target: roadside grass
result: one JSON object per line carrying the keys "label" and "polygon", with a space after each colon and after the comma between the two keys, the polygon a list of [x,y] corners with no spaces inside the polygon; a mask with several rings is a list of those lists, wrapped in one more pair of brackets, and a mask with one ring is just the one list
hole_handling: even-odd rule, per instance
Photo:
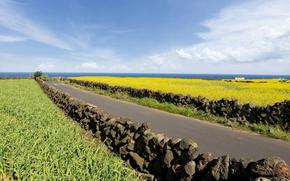
{"label": "roadside grass", "polygon": [[81,86],[77,84],[71,83],[67,81],[62,81],[63,83],[71,85],[75,87],[90,91],[99,94],[126,101],[153,108],[172,113],[194,118],[203,121],[208,121],[208,122],[221,124],[225,126],[235,128],[241,130],[247,131],[251,131],[262,135],[283,140],[290,141],[290,134],[280,128],[280,126],[274,126],[262,124],[242,123],[230,121],[223,117],[216,116],[212,114],[201,112],[203,111],[195,111],[189,107],[185,107],[177,106],[171,103],[163,103],[159,102],[155,99],[149,98],[135,98],[125,93],[117,92],[119,93],[114,93],[96,88]]}
{"label": "roadside grass", "polygon": [[71,120],[65,116],[63,112],[55,105],[51,101],[42,91],[34,80],[24,80],[0,80],[0,175],[0,179],[13,180],[129,180],[137,180],[137,173],[130,168],[119,158],[111,154],[103,144],[96,144],[95,139],[90,139],[83,133],[81,128]]}

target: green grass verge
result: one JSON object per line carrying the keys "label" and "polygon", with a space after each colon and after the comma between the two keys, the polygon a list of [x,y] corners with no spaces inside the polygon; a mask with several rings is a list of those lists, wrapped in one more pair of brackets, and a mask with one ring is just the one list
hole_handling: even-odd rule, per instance
{"label": "green grass verge", "polygon": [[66,117],[60,109],[59,110],[42,91],[34,80],[0,80],[0,177],[12,180],[14,179],[19,180],[137,180],[136,173],[131,169],[119,158],[109,153],[105,146],[101,144],[96,144],[96,140],[90,139],[83,133],[81,128],[70,119]]}
{"label": "green grass verge", "polygon": [[223,117],[219,117],[211,114],[200,111],[194,111],[190,108],[186,107],[180,107],[175,105],[171,103],[161,103],[154,99],[150,98],[136,98],[132,97],[125,93],[117,92],[119,93],[113,93],[99,89],[89,87],[81,86],[76,84],[70,83],[67,80],[62,82],[73,86],[79,88],[93,92],[99,94],[112,97],[118,99],[136,103],[145,106],[161,110],[172,113],[179,114],[184,116],[191,117],[204,121],[209,121],[209,122],[222,124],[222,125],[247,131],[252,131],[259,134],[270,137],[290,141],[290,136],[287,132],[282,130],[278,125],[274,126],[262,124],[239,123],[237,122],[229,121]]}

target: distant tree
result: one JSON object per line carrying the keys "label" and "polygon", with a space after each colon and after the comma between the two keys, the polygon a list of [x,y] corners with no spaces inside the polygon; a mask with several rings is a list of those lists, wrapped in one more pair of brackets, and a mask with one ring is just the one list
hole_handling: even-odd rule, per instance
{"label": "distant tree", "polygon": [[34,74],[34,78],[37,78],[43,76],[43,73],[40,71],[36,71]]}

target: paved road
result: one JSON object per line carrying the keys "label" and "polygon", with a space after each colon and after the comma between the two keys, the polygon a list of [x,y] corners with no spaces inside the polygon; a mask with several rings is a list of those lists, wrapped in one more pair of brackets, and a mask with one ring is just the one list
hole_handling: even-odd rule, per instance
{"label": "paved road", "polygon": [[240,158],[244,157],[254,159],[256,160],[265,157],[274,156],[278,156],[284,159],[290,165],[290,143],[283,141],[269,138],[256,134],[243,131],[240,131],[214,124],[189,118],[182,116],[169,113],[119,100],[96,94],[56,82],[49,82],[49,84],[64,92],[68,93],[72,96],[88,103],[96,105],[112,115],[117,117],[119,116],[126,117],[138,122],[147,122],[154,131],[164,133],[168,136],[175,136],[192,139],[198,143],[200,152],[211,152],[218,156],[228,153],[233,157]]}

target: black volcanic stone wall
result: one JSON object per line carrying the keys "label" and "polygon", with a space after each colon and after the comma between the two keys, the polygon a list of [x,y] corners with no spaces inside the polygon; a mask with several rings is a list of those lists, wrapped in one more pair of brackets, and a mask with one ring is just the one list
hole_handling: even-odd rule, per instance
{"label": "black volcanic stone wall", "polygon": [[162,134],[157,134],[151,131],[146,124],[138,124],[126,118],[115,118],[93,105],[89,105],[73,98],[69,95],[62,92],[50,86],[44,80],[37,79],[40,86],[50,99],[70,117],[81,125],[84,129],[92,132],[97,137],[103,141],[109,149],[119,155],[122,159],[126,161],[135,169],[143,173],[154,175],[154,180],[231,180],[235,181],[254,180],[261,177],[279,181],[290,179],[290,168],[284,161],[277,157],[272,157],[255,161],[251,161],[243,159],[239,160],[231,158],[227,155],[219,157],[215,157],[210,153],[197,154],[198,145],[190,139],[172,138],[167,137]]}
{"label": "black volcanic stone wall", "polygon": [[76,80],[72,79],[63,79],[69,81],[70,83],[74,83],[83,86],[91,87],[100,89],[112,92],[123,92],[133,97],[142,98],[146,97],[155,99],[161,102],[166,102],[174,104],[178,106],[186,106],[191,108],[195,110],[199,110],[219,116],[223,116],[232,121],[237,121],[241,123],[245,122],[254,123],[260,123],[272,125],[278,125],[284,130],[290,133],[290,100],[286,100],[282,102],[276,103],[274,105],[262,106],[255,106],[251,104],[239,104],[237,100],[230,100],[226,99],[216,100],[209,100],[204,97],[194,97],[187,95],[187,96],[179,94],[167,93],[163,93],[159,91],[154,91],[146,89],[137,89],[129,87],[119,86],[111,86],[107,84],[103,83]]}

